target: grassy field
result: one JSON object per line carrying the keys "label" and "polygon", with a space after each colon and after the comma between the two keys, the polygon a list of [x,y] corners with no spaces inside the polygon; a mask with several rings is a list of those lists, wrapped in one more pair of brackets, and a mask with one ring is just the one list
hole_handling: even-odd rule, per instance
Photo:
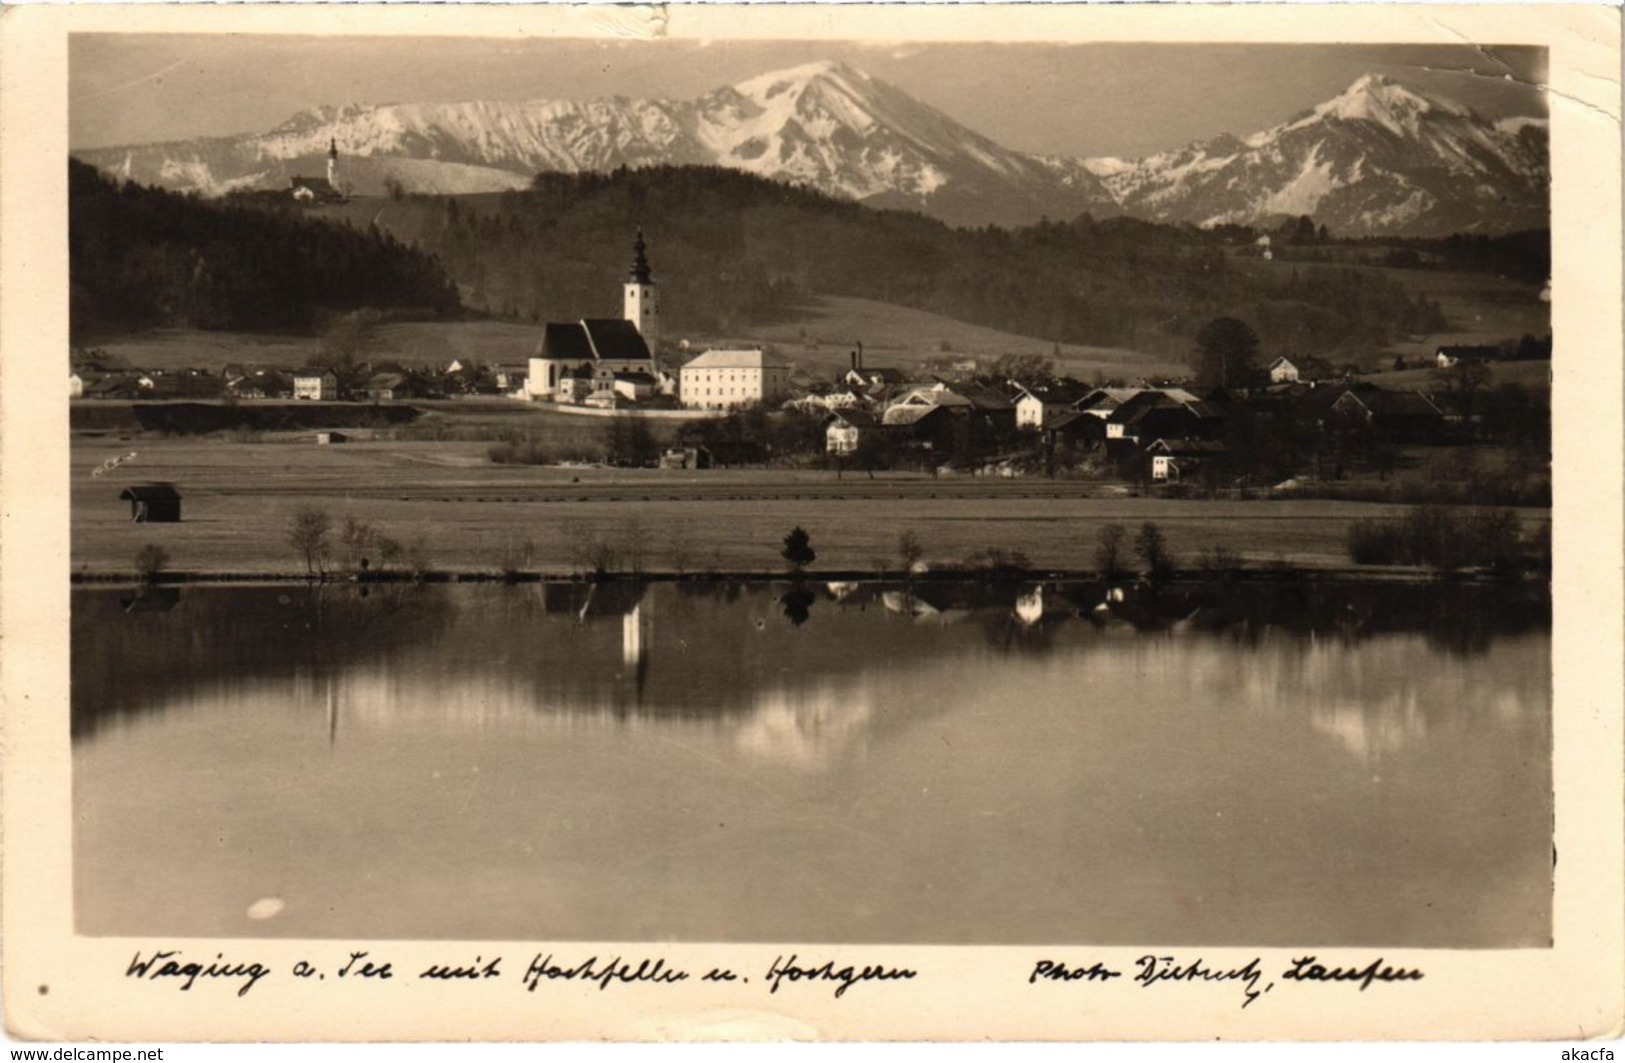
{"label": "grassy field", "polygon": [[[899,367],[913,371],[925,360],[974,358],[985,363],[1006,354],[1055,357],[1055,343],[960,322],[937,314],[859,298],[821,296],[801,312],[781,322],[756,326],[742,334],[742,342],[766,343],[806,368],[835,372],[847,367],[849,352],[862,340],[866,365]],[[1059,364],[1063,372],[1086,381],[1098,372],[1111,378],[1184,374],[1186,368],[1175,361],[1131,349],[1060,344]]]}
{"label": "grassy field", "polygon": [[[916,533],[931,563],[957,562],[988,546],[1023,552],[1037,567],[1089,568],[1098,530],[1107,523],[1158,522],[1175,552],[1188,558],[1215,546],[1226,547],[1256,567],[1282,562],[1308,567],[1345,566],[1345,533],[1350,520],[1391,514],[1398,507],[1322,501],[1213,502],[1129,497],[1094,484],[891,475],[876,478],[811,471],[720,470],[700,472],[497,466],[486,462],[484,444],[373,442],[318,448],[305,436],[239,445],[219,439],[75,440],[72,449],[72,570],[90,576],[132,573],[134,555],[148,543],[165,548],[174,572],[298,575],[304,566],[286,542],[287,526],[300,506],[315,505],[339,522],[351,516],[410,546],[436,571],[493,573],[510,564],[527,571],[569,575],[592,547],[609,550],[616,567],[671,571],[772,571],[783,567],[777,553],[783,536],[798,523],[809,531],[819,556],[813,570],[863,570],[898,566],[897,541],[904,530]],[[127,485],[150,480],[174,481],[184,495],[184,522],[177,524],[134,524],[118,494]],[[135,449],[138,457],[104,477],[90,476],[100,462]],[[1544,511],[1525,511],[1527,523],[1550,519]]]}

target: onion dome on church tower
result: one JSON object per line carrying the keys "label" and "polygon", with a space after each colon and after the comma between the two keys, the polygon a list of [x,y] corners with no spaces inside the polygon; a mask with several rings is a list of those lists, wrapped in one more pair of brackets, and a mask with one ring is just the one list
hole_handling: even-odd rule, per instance
{"label": "onion dome on church tower", "polygon": [[646,255],[647,247],[641,227],[639,227],[634,245],[635,258],[628,275],[635,284],[648,285],[653,283],[650,267]]}

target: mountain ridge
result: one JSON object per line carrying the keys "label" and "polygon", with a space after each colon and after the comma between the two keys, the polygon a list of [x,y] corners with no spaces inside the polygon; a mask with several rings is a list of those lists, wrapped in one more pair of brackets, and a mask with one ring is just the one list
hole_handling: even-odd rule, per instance
{"label": "mountain ridge", "polygon": [[537,171],[579,172],[654,165],[720,165],[878,206],[919,210],[958,225],[1021,225],[1048,217],[1126,213],[1149,220],[1202,225],[1269,223],[1284,215],[1308,214],[1340,235],[1437,235],[1450,232],[1501,232],[1546,225],[1549,173],[1545,119],[1523,116],[1491,122],[1452,100],[1420,93],[1381,75],[1363,75],[1342,93],[1266,130],[1242,136],[1226,133],[1133,160],[1036,155],[1012,151],[891,85],[841,62],[823,61],[757,75],[686,101],[633,98],[324,105],[299,112],[264,133],[95,149],[74,154],[120,176],[173,189],[219,194],[240,188],[283,188],[296,173],[321,173],[329,141],[338,144],[344,178],[359,192],[380,192],[391,179],[413,191],[451,193],[522,188]]}

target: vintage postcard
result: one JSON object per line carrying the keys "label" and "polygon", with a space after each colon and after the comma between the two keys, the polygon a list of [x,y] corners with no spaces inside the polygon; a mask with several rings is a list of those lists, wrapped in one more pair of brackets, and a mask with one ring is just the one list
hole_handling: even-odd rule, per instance
{"label": "vintage postcard", "polygon": [[0,20],[4,487],[5,1015],[11,1037],[44,1041],[1617,1039],[1624,995],[1619,10],[1613,8],[932,6],[394,7],[13,8]]}

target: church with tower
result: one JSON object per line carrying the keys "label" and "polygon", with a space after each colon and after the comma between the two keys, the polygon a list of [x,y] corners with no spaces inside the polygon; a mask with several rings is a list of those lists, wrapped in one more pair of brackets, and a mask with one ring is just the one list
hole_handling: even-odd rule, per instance
{"label": "church with tower", "polygon": [[291,178],[290,194],[295,201],[309,203],[341,202],[346,198],[339,188],[337,170],[339,157],[335,138],[330,138],[330,145],[326,160],[326,178],[295,176]]}
{"label": "church with tower", "polygon": [[618,319],[583,319],[573,322],[547,324],[535,354],[530,358],[524,396],[534,401],[614,405],[617,401],[636,401],[661,391],[661,373],[653,351],[659,342],[660,322],[657,288],[649,265],[644,235],[640,228],[634,246],[634,260],[623,288],[623,317]]}

